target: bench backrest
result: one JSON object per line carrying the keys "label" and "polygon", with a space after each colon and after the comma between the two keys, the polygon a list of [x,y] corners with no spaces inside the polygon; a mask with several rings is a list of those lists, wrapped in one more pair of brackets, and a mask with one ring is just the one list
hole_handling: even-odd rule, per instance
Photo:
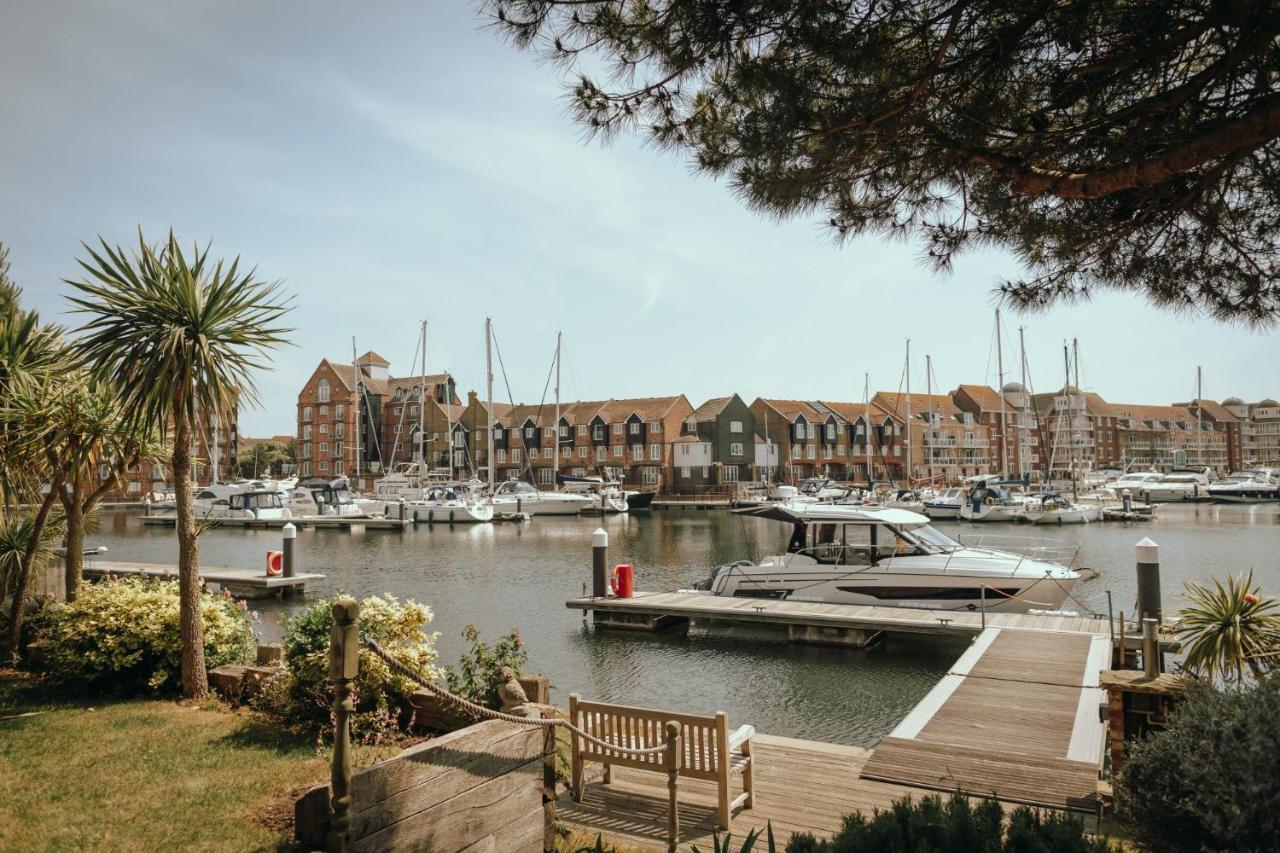
{"label": "bench backrest", "polygon": [[[682,747],[679,770],[680,776],[715,780],[728,763],[728,733],[727,716],[723,711],[711,716],[691,715],[653,709],[586,701],[574,694],[570,696],[569,718],[572,723],[597,738],[632,748],[648,748],[665,743],[665,724],[672,720],[679,725]],[[631,755],[606,748],[575,735],[576,747],[585,759],[616,765],[658,770],[665,770],[665,754],[660,752],[642,755]]]}

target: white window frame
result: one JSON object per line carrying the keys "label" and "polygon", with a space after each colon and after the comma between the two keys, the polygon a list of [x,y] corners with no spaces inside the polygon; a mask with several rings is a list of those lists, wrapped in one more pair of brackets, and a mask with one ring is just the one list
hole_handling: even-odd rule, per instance
{"label": "white window frame", "polygon": [[732,442],[730,445],[730,455],[735,456],[740,456],[744,455],[744,445],[740,442]]}
{"label": "white window frame", "polygon": [[644,461],[644,445],[638,444],[631,445],[632,450],[631,455],[633,461]]}
{"label": "white window frame", "polygon": [[743,422],[739,420],[732,420],[729,425],[730,429],[729,430],[731,434],[742,434],[744,427]]}
{"label": "white window frame", "polygon": [[612,426],[612,431],[614,435],[622,435],[624,430],[624,423],[614,423]]}
{"label": "white window frame", "polygon": [[654,444],[649,446],[649,457],[651,461],[661,461],[662,456],[661,451],[661,444]]}
{"label": "white window frame", "polygon": [[628,422],[628,435],[639,435],[640,433],[641,422],[638,421]]}
{"label": "white window frame", "polygon": [[331,394],[330,384],[326,378],[322,378],[318,380],[316,387],[316,399],[318,403],[329,403]]}

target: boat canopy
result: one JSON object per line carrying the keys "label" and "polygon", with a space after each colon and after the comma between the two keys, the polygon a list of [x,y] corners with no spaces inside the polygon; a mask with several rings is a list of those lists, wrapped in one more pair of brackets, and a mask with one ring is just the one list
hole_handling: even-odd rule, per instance
{"label": "boat canopy", "polygon": [[780,502],[734,510],[738,514],[795,524],[841,523],[868,524],[886,524],[907,527],[928,525],[930,521],[926,516],[901,508],[881,508],[851,505],[816,503],[792,503]]}

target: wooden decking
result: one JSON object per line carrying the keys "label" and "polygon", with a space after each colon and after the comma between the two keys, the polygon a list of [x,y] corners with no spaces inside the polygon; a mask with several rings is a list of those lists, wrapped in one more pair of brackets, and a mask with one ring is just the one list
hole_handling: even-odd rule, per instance
{"label": "wooden decking", "polygon": [[632,598],[586,597],[572,599],[566,602],[568,608],[599,613],[745,623],[907,633],[971,636],[978,634],[987,626],[1107,636],[1109,631],[1107,619],[1040,614],[989,612],[984,616],[980,612],[834,604],[788,600],[725,597],[695,592],[638,592]]}
{"label": "wooden decking", "polygon": [[[860,778],[859,771],[867,756],[865,749],[758,735],[753,742],[753,759],[756,763],[754,808],[737,813],[730,824],[734,837],[739,840],[752,828],[764,829],[771,822],[780,849],[794,832],[807,832],[827,837],[839,828],[843,815],[855,810],[870,812],[914,792],[912,788]],[[626,768],[614,768],[612,784],[602,785],[598,767],[593,778],[589,776],[583,803],[574,803],[566,791],[557,803],[557,818],[587,834],[603,833],[607,839],[644,850],[666,850],[667,806],[666,777],[662,774]],[[709,852],[716,819],[716,790],[714,782],[681,778],[679,789],[682,851],[695,846]]]}
{"label": "wooden decking", "polygon": [[989,628],[876,750],[861,771],[866,778],[941,790],[956,790],[993,795],[1004,801],[1062,808],[1086,809],[1094,796],[1105,740],[1099,709],[1103,699],[1098,673],[1110,663],[1109,637]]}

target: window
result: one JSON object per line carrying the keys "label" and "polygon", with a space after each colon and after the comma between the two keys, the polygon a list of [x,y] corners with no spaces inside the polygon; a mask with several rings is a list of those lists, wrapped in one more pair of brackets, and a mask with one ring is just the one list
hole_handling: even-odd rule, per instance
{"label": "window", "polygon": [[318,469],[321,471],[328,471],[328,461],[323,461],[318,462]]}
{"label": "window", "polygon": [[843,456],[845,453],[845,445],[839,443],[836,448],[836,452],[838,456]]}
{"label": "window", "polygon": [[791,445],[791,459],[801,459],[801,445]]}
{"label": "window", "polygon": [[310,462],[304,462],[301,467],[303,477],[311,476],[312,470]]}
{"label": "window", "polygon": [[310,424],[303,426],[303,434],[302,436],[304,441],[310,441],[312,437],[312,428]]}
{"label": "window", "polygon": [[800,421],[795,424],[794,430],[796,439],[803,439],[807,438],[807,425],[804,421]]}
{"label": "window", "polygon": [[659,468],[651,466],[647,466],[641,469],[641,483],[649,485],[653,485],[659,483]]}
{"label": "window", "polygon": [[567,439],[571,437],[570,428],[568,425],[560,425],[559,429],[560,439]]}
{"label": "window", "polygon": [[577,436],[582,437],[587,436],[587,425],[583,424],[577,426],[576,432]]}
{"label": "window", "polygon": [[318,403],[327,403],[330,399],[330,385],[327,379],[322,378],[317,382],[316,389],[316,398]]}
{"label": "window", "polygon": [[741,434],[743,431],[743,422],[735,420],[730,422],[730,432],[733,434]]}
{"label": "window", "polygon": [[344,475],[345,471],[345,467],[344,462],[340,460],[336,460],[334,463],[334,473],[339,476]]}
{"label": "window", "polygon": [[689,479],[691,475],[691,471],[690,467],[686,466],[682,466],[679,470],[679,476],[683,479]]}
{"label": "window", "polygon": [[494,440],[501,440],[503,436],[503,428],[500,426],[494,426],[493,429]]}
{"label": "window", "polygon": [[323,418],[327,418],[329,414],[329,409],[327,405],[322,405],[318,407],[318,413],[319,417]]}
{"label": "window", "polygon": [[394,428],[394,430],[397,435],[400,434],[402,428],[402,424],[396,424]]}
{"label": "window", "polygon": [[502,449],[495,449],[495,458],[498,463],[506,463],[506,451]]}
{"label": "window", "polygon": [[553,439],[555,435],[555,428],[550,426],[543,429],[543,435],[548,439]]}
{"label": "window", "polygon": [[684,427],[687,432],[695,432],[697,429],[697,421],[695,417],[690,416],[684,420]]}
{"label": "window", "polygon": [[661,461],[661,445],[657,444],[650,445],[650,459],[653,461]]}
{"label": "window", "polygon": [[305,423],[311,421],[312,417],[312,408],[308,406],[303,407],[302,419]]}
{"label": "window", "polygon": [[545,485],[552,484],[554,481],[555,471],[550,468],[542,468],[537,470],[537,478],[539,483]]}
{"label": "window", "polygon": [[825,426],[825,436],[828,441],[834,441],[836,436],[835,425],[834,423],[827,423]]}
{"label": "window", "polygon": [[614,435],[619,435],[623,434],[623,423],[616,423],[612,425],[612,431]]}
{"label": "window", "polygon": [[744,452],[744,445],[740,442],[734,442],[730,444],[730,455],[735,456],[741,456]]}
{"label": "window", "polygon": [[607,454],[606,448],[603,445],[596,448],[596,457],[595,457],[598,462],[602,462],[606,460]]}
{"label": "window", "polygon": [[319,423],[319,433],[322,435],[327,435],[329,432],[329,423]]}
{"label": "window", "polygon": [[623,456],[623,445],[614,445],[612,448],[612,455],[617,456]]}
{"label": "window", "polygon": [[644,457],[644,446],[637,444],[632,446],[632,458],[636,461],[642,461]]}
{"label": "window", "polygon": [[333,434],[336,438],[340,438],[344,436],[345,428],[343,422],[339,422],[334,424],[333,430]]}
{"label": "window", "polygon": [[335,442],[334,447],[334,455],[339,457],[343,455],[344,451],[344,442]]}
{"label": "window", "polygon": [[583,459],[587,458],[587,452],[588,448],[585,446],[579,446],[577,449],[577,454],[578,458]]}
{"label": "window", "polygon": [[320,442],[318,445],[319,452],[323,454],[328,452],[328,442]]}
{"label": "window", "polygon": [[535,427],[526,427],[524,431],[524,436],[527,441],[532,441],[536,439],[537,435],[537,431]]}
{"label": "window", "polygon": [[811,444],[807,446],[807,458],[811,460],[815,458],[815,446]]}
{"label": "window", "polygon": [[592,428],[592,441],[603,443],[606,439],[606,428],[602,425],[597,425]]}
{"label": "window", "polygon": [[630,435],[639,435],[641,425],[639,421],[628,423],[628,430]]}
{"label": "window", "polygon": [[409,407],[409,416],[414,417],[418,416],[419,409],[419,405],[413,405]]}
{"label": "window", "polygon": [[649,423],[648,428],[650,433],[661,433],[661,421],[654,421]]}
{"label": "window", "polygon": [[722,468],[721,473],[721,481],[727,483],[736,483],[739,479],[739,467],[736,465],[727,465]]}
{"label": "window", "polygon": [[514,463],[519,463],[521,459],[521,452],[519,448],[511,449],[511,461]]}
{"label": "window", "polygon": [[342,404],[338,404],[334,406],[334,418],[339,420],[344,418],[345,414],[345,406]]}
{"label": "window", "polygon": [[394,409],[394,415],[399,416],[403,415],[403,406],[396,406]]}
{"label": "window", "polygon": [[312,444],[308,441],[303,444],[303,457],[310,457],[312,454]]}

